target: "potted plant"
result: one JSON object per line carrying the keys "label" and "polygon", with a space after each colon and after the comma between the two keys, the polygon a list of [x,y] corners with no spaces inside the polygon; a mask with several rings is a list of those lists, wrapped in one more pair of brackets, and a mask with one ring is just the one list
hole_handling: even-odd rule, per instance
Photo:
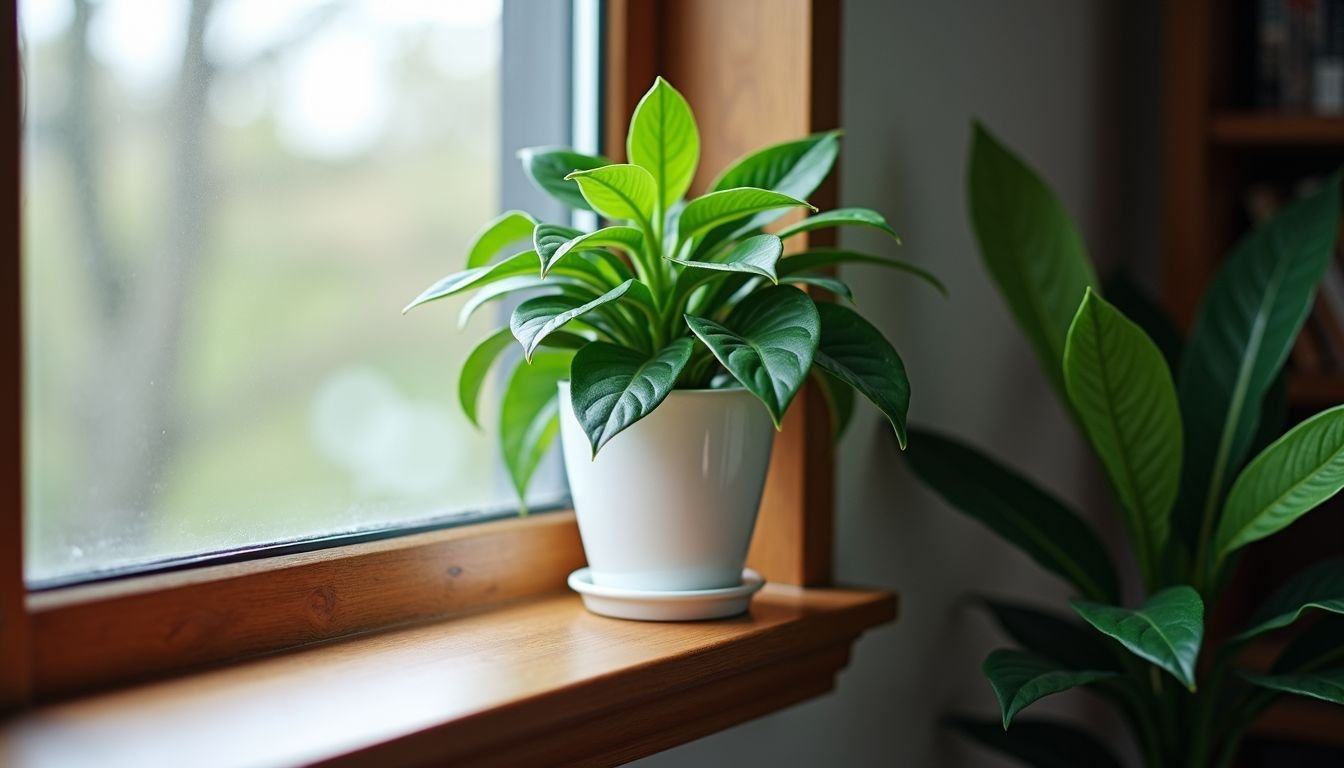
{"label": "potted plant", "polygon": [[[987,598],[982,602],[1021,649],[996,649],[983,664],[1002,711],[999,723],[957,718],[952,722],[973,738],[1032,764],[1120,765],[1096,739],[1058,721],[1017,719],[1019,712],[1041,697],[1085,685],[1112,703],[1129,724],[1148,766],[1229,766],[1248,725],[1282,693],[1344,702],[1344,557],[1311,564],[1265,601],[1248,621],[1221,637],[1205,633],[1205,615],[1217,604],[1245,546],[1274,535],[1344,487],[1344,405],[1326,409],[1281,435],[1286,406],[1281,369],[1313,305],[1316,288],[1331,260],[1339,226],[1340,192],[1338,175],[1314,194],[1288,206],[1237,245],[1209,285],[1189,338],[1183,341],[1154,305],[1124,283],[1102,292],[1075,228],[1053,194],[1028,166],[977,125],[968,174],[970,213],[985,264],[1108,477],[1128,533],[1129,549],[1143,592],[1125,601],[1114,562],[1092,528],[1063,502],[969,446],[933,433],[920,433],[906,460],[916,475],[953,505],[997,532],[1076,589],[1071,618],[1037,608]],[[1322,614],[1283,648],[1269,669],[1244,668],[1239,657],[1246,648],[1310,614]]]}
{"label": "potted plant", "polygon": [[[819,248],[785,256],[785,242],[808,231],[843,226],[865,226],[897,236],[880,214],[864,208],[845,208],[819,213],[805,201],[829,173],[838,153],[839,132],[823,133],[756,151],[723,170],[704,195],[685,200],[698,166],[698,127],[686,99],[660,77],[635,108],[627,138],[627,164],[555,147],[522,150],[523,167],[537,186],[571,208],[593,211],[612,224],[588,233],[512,210],[486,226],[469,251],[465,268],[433,284],[406,308],[475,290],[461,312],[462,321],[487,303],[522,291],[529,295],[513,309],[508,325],[483,341],[464,362],[459,387],[461,406],[474,423],[483,382],[506,348],[516,341],[525,360],[513,370],[503,394],[499,423],[504,460],[520,497],[558,429],[589,570],[571,581],[597,610],[642,618],[692,618],[743,610],[745,599],[673,615],[644,609],[670,604],[660,598],[749,591],[760,579],[744,581],[743,566],[762,490],[774,431],[810,373],[834,397],[846,403],[850,386],[878,405],[904,445],[909,386],[901,358],[876,329],[846,305],[816,301],[800,288],[816,287],[849,299],[850,288],[824,271],[833,265],[854,262],[888,265],[937,282],[912,265],[845,250]],[[798,209],[813,214],[766,234],[764,227]],[[530,237],[532,248],[500,257],[506,245]],[[637,597],[625,607],[600,600]]]}

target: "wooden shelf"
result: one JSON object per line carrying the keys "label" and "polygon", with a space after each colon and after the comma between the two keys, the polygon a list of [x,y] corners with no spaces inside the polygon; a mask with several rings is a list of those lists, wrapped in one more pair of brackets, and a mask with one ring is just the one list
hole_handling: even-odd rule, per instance
{"label": "wooden shelf", "polygon": [[1318,408],[1330,407],[1344,403],[1344,374],[1337,373],[1323,374],[1305,374],[1293,372],[1289,378],[1289,395],[1290,403],[1295,406]]}
{"label": "wooden shelf", "polygon": [[862,632],[895,618],[896,597],[886,592],[768,586],[754,599],[749,616],[714,622],[656,624],[606,619],[586,612],[575,594],[553,593],[458,618],[357,637],[38,708],[0,726],[0,765],[16,768],[98,764],[104,768],[199,765],[471,765],[475,766],[614,765],[656,752],[827,692],[848,660],[851,645]]}
{"label": "wooden shelf", "polygon": [[1344,148],[1344,117],[1301,115],[1245,112],[1216,114],[1210,122],[1210,138],[1215,145],[1237,147],[1282,147],[1307,146]]}
{"label": "wooden shelf", "polygon": [[1249,729],[1250,735],[1263,738],[1286,741],[1344,747],[1344,709],[1337,705],[1320,701],[1287,695],[1274,703]]}

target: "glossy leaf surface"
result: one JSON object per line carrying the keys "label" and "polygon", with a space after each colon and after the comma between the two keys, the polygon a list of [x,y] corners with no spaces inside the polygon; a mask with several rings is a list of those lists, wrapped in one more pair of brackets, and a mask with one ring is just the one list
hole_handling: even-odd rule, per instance
{"label": "glossy leaf surface", "polygon": [[515,309],[510,319],[510,329],[517,340],[523,345],[525,357],[531,359],[533,353],[548,334],[559,329],[570,321],[618,299],[629,291],[634,281],[626,282],[597,298],[587,302],[570,296],[542,296],[526,300]]}
{"label": "glossy leaf surface", "polygon": [[1008,649],[998,649],[990,653],[981,669],[990,682],[1000,706],[1003,729],[1008,729],[1014,716],[1032,703],[1049,695],[1116,676],[1113,672],[1097,670],[1066,670],[1041,657],[1023,651]]}
{"label": "glossy leaf surface", "polygon": [[558,433],[558,382],[568,377],[572,352],[542,351],[534,356],[531,362],[518,365],[506,386],[500,410],[500,433],[501,447],[507,470],[520,500],[524,497],[528,483]]}
{"label": "glossy leaf surface", "polygon": [[821,324],[821,334],[815,357],[816,364],[863,395],[878,408],[889,421],[902,448],[907,444],[906,422],[910,399],[910,386],[903,362],[895,349],[878,330],[850,308],[822,301],[816,305]]}
{"label": "glossy leaf surface", "polygon": [[1236,636],[1236,639],[1246,639],[1293,623],[1308,609],[1321,610],[1344,615],[1344,557],[1335,557],[1315,564],[1300,572],[1269,597],[1257,610],[1250,620],[1248,628]]}
{"label": "glossy leaf surface", "polygon": [[566,178],[572,172],[593,169],[607,165],[611,162],[604,157],[583,154],[563,147],[535,147],[520,150],[518,155],[528,176],[536,186],[570,208],[586,211],[592,210],[576,184]]}
{"label": "glossy leaf surface", "polygon": [[662,77],[657,77],[653,86],[639,102],[632,117],[627,138],[627,156],[630,162],[647,170],[654,178],[661,209],[666,211],[689,190],[698,163],[700,143],[698,129],[692,112],[684,97]]}
{"label": "glossy leaf surface", "polygon": [[808,203],[778,192],[756,188],[735,188],[710,193],[688,202],[679,219],[679,236],[683,241],[700,234],[717,225],[742,217],[766,211],[800,207],[812,209]]}
{"label": "glossy leaf surface", "polygon": [[1154,594],[1139,608],[1133,609],[1078,600],[1072,602],[1075,611],[1097,630],[1114,639],[1132,653],[1166,670],[1191,691],[1195,688],[1195,665],[1203,637],[1203,601],[1193,588],[1183,585],[1168,588]]}
{"label": "glossy leaf surface", "polygon": [[471,268],[485,266],[504,248],[530,236],[536,223],[532,216],[522,211],[512,210],[504,213],[492,221],[477,235],[469,252],[466,267]]}
{"label": "glossy leaf surface", "polygon": [[880,213],[867,208],[843,208],[822,212],[780,229],[777,233],[782,240],[797,234],[821,229],[845,226],[858,226],[876,229],[887,234],[899,243],[901,238]]}
{"label": "glossy leaf surface", "polygon": [[763,234],[744,239],[722,257],[714,261],[669,259],[675,263],[695,269],[751,273],[767,278],[772,282],[778,282],[775,270],[783,249],[782,241],[775,235]]}
{"label": "glossy leaf surface", "polygon": [[614,164],[590,170],[572,173],[567,178],[576,181],[584,197],[598,214],[610,219],[635,221],[647,224],[653,213],[656,194],[656,186],[652,176],[641,166],[626,164]]}
{"label": "glossy leaf surface", "polygon": [[670,393],[691,355],[694,340],[683,335],[652,356],[621,346],[600,342],[589,343],[575,355],[572,366],[571,391],[575,415],[589,438],[594,455],[617,434],[653,411]]}

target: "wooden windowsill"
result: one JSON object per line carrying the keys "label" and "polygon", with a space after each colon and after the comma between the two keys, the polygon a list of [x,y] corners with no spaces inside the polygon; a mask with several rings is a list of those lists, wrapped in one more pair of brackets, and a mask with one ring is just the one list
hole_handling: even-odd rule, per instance
{"label": "wooden windowsill", "polygon": [[71,765],[130,766],[335,764],[340,765],[612,765],[680,744],[828,691],[861,632],[894,619],[897,599],[887,592],[833,589],[803,589],[769,585],[754,599],[749,617],[713,622],[666,624],[628,622],[591,615],[571,593],[549,593],[464,616],[346,639],[37,708],[0,727],[0,764],[22,768]]}

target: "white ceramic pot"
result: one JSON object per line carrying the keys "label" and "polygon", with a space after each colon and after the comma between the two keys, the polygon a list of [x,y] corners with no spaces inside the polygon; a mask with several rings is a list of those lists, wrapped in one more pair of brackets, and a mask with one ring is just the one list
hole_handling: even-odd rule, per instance
{"label": "white ceramic pot", "polygon": [[673,391],[654,412],[611,439],[593,459],[590,443],[573,412],[568,381],[560,383],[560,421],[562,445],[571,494],[593,583],[603,587],[652,591],[722,589],[742,584],[744,563],[759,506],[775,431],[765,407],[745,389]]}

